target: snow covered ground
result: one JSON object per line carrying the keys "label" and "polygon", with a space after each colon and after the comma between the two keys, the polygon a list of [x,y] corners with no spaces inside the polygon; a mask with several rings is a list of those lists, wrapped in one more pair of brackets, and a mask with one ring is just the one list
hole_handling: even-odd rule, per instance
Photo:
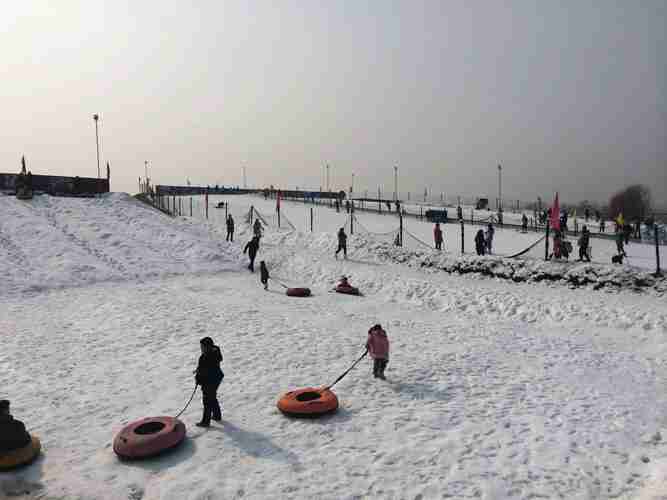
{"label": "snow covered ground", "polygon": [[[282,209],[299,231],[274,229],[271,202],[248,197],[228,198],[237,222],[237,242],[224,242],[223,210],[211,210],[209,222],[196,218],[169,218],[121,193],[95,199],[60,199],[41,196],[28,203],[0,195],[0,368],[0,396],[12,399],[14,414],[43,439],[44,455],[23,471],[0,474],[0,496],[53,499],[384,498],[475,498],[655,499],[667,497],[667,394],[667,306],[663,297],[625,293],[608,293],[463,277],[390,263],[356,245],[347,260],[333,260],[335,233],[347,217],[324,207],[316,208],[315,232],[310,235],[306,207],[286,204]],[[225,379],[222,385],[223,423],[204,431],[193,426],[200,416],[199,394],[183,416],[189,437],[180,449],[153,461],[119,463],[111,449],[111,440],[126,422],[145,416],[178,413],[191,393],[199,338],[211,335],[223,347]],[[368,327],[379,321],[388,330],[392,351],[386,383],[373,379],[366,360],[335,387],[342,406],[338,413],[322,420],[302,421],[284,418],[274,406],[279,394],[293,388],[331,383],[362,352]],[[313,298],[288,298],[275,280],[267,293],[260,287],[259,276],[248,273],[241,250],[249,229],[241,222],[251,202],[270,222],[258,257],[267,261],[273,276],[288,284],[312,287]],[[364,297],[341,296],[328,291],[342,273],[364,292]],[[375,230],[390,218],[377,215]]]}

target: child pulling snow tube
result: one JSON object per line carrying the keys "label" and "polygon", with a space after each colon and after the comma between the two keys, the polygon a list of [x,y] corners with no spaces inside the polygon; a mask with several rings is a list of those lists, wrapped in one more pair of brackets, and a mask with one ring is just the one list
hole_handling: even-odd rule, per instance
{"label": "child pulling snow tube", "polygon": [[39,438],[31,434],[31,442],[21,448],[7,452],[0,453],[0,471],[13,469],[30,463],[39,455],[41,448],[41,444]]}
{"label": "child pulling snow tube", "polygon": [[338,409],[338,398],[332,391],[327,388],[305,388],[288,392],[281,397],[277,403],[278,409],[284,414],[288,416],[306,418],[314,418],[334,412]]}
{"label": "child pulling snow tube", "polygon": [[360,295],[359,289],[350,285],[347,285],[339,284],[335,287],[335,291],[338,293],[354,295]]}
{"label": "child pulling snow tube", "polygon": [[288,288],[286,291],[286,295],[294,297],[307,297],[311,295],[311,290],[308,288]]}
{"label": "child pulling snow tube", "polygon": [[124,427],[114,439],[113,450],[121,459],[139,459],[154,456],[178,445],[184,440],[186,432],[185,425],[177,418],[166,416],[145,418],[131,423]]}

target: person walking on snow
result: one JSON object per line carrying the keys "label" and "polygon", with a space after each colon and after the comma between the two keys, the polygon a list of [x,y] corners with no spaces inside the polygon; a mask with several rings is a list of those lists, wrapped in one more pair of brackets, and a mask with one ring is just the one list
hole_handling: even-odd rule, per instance
{"label": "person walking on snow", "polygon": [[337,234],[338,240],[338,247],[335,253],[335,257],[337,260],[337,257],[338,253],[342,250],[344,254],[344,258],[347,259],[347,250],[346,246],[347,236],[345,232],[343,227],[341,227],[338,232]]}
{"label": "person walking on snow", "polygon": [[222,417],[222,412],[217,397],[217,390],[223,379],[224,375],[220,367],[223,358],[219,347],[214,344],[213,340],[209,337],[205,337],[200,340],[200,345],[201,353],[195,373],[196,379],[196,383],[201,386],[203,406],[203,413],[201,421],[196,424],[199,427],[210,427],[210,420],[220,421]]}
{"label": "person walking on snow", "polygon": [[10,413],[10,401],[6,400],[0,400],[0,459],[4,453],[16,450],[25,447],[31,442],[31,438],[24,425],[21,421],[14,419]]}
{"label": "person walking on snow", "polygon": [[243,252],[245,254],[247,250],[250,261],[248,267],[251,272],[254,272],[254,261],[256,257],[259,247],[259,243],[260,237],[256,235],[245,245]]}
{"label": "person walking on snow", "polygon": [[488,254],[492,254],[492,246],[494,234],[495,231],[493,225],[489,223],[486,230],[485,239],[487,252]]}
{"label": "person walking on snow", "polygon": [[522,215],[522,232],[526,233],[528,228],[528,219],[525,213],[523,214]]}
{"label": "person walking on snow", "polygon": [[270,277],[269,274],[268,270],[266,266],[265,261],[262,260],[260,263],[260,280],[263,285],[265,290],[268,290],[268,281]]}
{"label": "person walking on snow", "polygon": [[257,217],[253,225],[253,232],[256,237],[260,238],[262,235],[262,226],[260,221]]}
{"label": "person walking on snow", "polygon": [[476,251],[478,256],[482,256],[485,254],[486,244],[484,236],[484,233],[482,229],[479,229],[475,237],[475,239]]}
{"label": "person walking on snow", "polygon": [[227,218],[226,223],[227,232],[226,241],[230,241],[233,242],[234,226],[234,220],[231,214],[228,214]]}
{"label": "person walking on snow", "polygon": [[588,250],[590,241],[590,232],[585,224],[582,229],[582,232],[578,240],[579,252],[579,261],[585,260],[590,263],[590,258]]}
{"label": "person walking on snow", "polygon": [[438,250],[442,250],[443,236],[441,228],[439,223],[436,223],[433,232],[434,232],[434,236],[435,248]]}
{"label": "person walking on snow", "polygon": [[373,360],[373,374],[375,378],[385,379],[384,372],[389,360],[389,341],[386,333],[378,323],[369,329],[366,345],[367,350]]}

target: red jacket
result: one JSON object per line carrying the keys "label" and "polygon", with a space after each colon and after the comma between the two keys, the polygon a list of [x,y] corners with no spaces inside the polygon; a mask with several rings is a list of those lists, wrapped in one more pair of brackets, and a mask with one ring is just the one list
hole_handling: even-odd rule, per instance
{"label": "red jacket", "polygon": [[389,359],[389,341],[386,332],[382,329],[376,329],[378,328],[369,330],[366,346],[370,355],[374,359]]}
{"label": "red jacket", "polygon": [[434,238],[435,242],[442,242],[443,237],[442,236],[442,232],[441,228],[435,227],[433,232],[434,234]]}

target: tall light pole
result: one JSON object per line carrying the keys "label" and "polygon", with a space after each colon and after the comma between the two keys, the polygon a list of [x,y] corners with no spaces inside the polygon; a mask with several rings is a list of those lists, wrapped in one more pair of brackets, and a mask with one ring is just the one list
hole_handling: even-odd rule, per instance
{"label": "tall light pole", "polygon": [[148,183],[148,176],[147,171],[148,161],[146,160],[144,161],[145,167],[145,178]]}
{"label": "tall light pole", "polygon": [[330,167],[328,163],[326,166],[326,184],[327,192],[331,191],[330,190],[330,186],[329,179],[330,179],[329,175],[329,171]]}
{"label": "tall light pole", "polygon": [[99,149],[99,142],[98,125],[99,115],[94,113],[93,118],[95,123],[96,141],[97,164],[98,178],[100,178],[100,170]]}
{"label": "tall light pole", "polygon": [[246,166],[244,166],[242,167],[243,177],[243,184],[245,190],[247,187],[246,169]]}
{"label": "tall light pole", "polygon": [[502,172],[502,168],[500,164],[499,163],[498,168],[499,185],[498,187],[499,191],[498,202],[498,208],[501,213],[502,211],[502,178],[501,176]]}
{"label": "tall light pole", "polygon": [[398,178],[397,176],[398,166],[394,166],[395,176],[395,180],[394,178],[395,184],[394,197],[394,201],[397,201],[398,199]]}
{"label": "tall light pole", "polygon": [[354,175],[355,177],[354,171],[351,175],[351,181],[350,194],[353,194],[354,188]]}

